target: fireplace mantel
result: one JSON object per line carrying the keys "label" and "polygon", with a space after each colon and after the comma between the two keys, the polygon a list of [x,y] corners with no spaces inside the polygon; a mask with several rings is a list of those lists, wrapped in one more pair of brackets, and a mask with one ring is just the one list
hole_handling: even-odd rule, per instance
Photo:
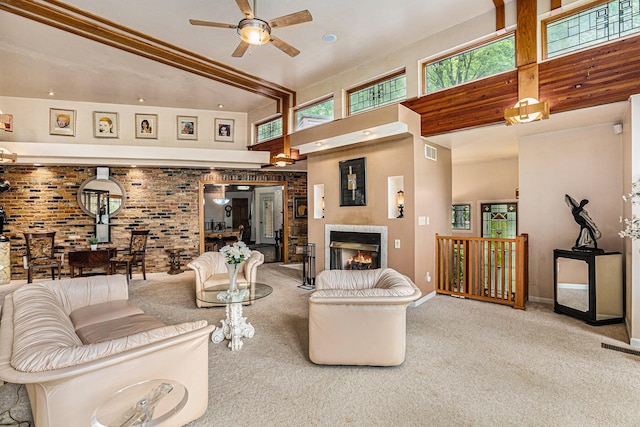
{"label": "fireplace mantel", "polygon": [[387,226],[363,225],[335,224],[325,224],[325,270],[330,270],[330,235],[331,231],[337,231],[361,233],[379,233],[381,238],[380,257],[380,268],[387,268],[387,259],[388,247],[387,249],[388,233]]}

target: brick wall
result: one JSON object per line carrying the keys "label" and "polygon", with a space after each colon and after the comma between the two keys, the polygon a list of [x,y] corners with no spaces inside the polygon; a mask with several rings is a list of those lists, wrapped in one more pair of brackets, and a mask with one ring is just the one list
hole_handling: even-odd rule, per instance
{"label": "brick wall", "polygon": [[[307,230],[307,220],[293,219],[293,197],[306,197],[307,187],[306,173],[288,172],[236,171],[232,170],[218,171],[212,174],[210,170],[175,168],[130,168],[112,167],[109,174],[122,184],[126,193],[125,207],[111,220],[111,246],[123,249],[128,247],[131,228],[147,228],[151,230],[148,241],[146,258],[147,272],[163,272],[168,270],[168,248],[183,248],[182,259],[184,264],[199,254],[199,239],[198,184],[201,179],[252,181],[282,181],[287,183],[288,199],[285,203],[289,220],[288,236],[290,254],[299,240],[306,242]],[[12,184],[10,190],[0,194],[0,202],[7,215],[7,223],[4,228],[4,233],[11,241],[11,276],[13,280],[26,278],[26,272],[22,266],[22,257],[25,253],[25,241],[22,233],[26,231],[56,231],[56,252],[66,254],[69,250],[88,249],[88,237],[94,234],[94,219],[83,212],[77,202],[78,190],[83,181],[95,175],[96,167],[52,166],[43,167],[6,165],[0,168],[1,177]],[[69,274],[69,269],[66,259],[62,275]],[[289,261],[300,261],[294,256],[290,256]],[[39,278],[46,273],[36,273]]]}

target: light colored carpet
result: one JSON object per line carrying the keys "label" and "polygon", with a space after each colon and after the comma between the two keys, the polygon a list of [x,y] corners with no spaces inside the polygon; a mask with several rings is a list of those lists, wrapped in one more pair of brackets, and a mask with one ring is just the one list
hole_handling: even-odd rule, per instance
{"label": "light colored carpet", "polygon": [[[244,348],[232,353],[224,343],[210,345],[208,412],[188,426],[514,426],[640,426],[640,357],[602,348],[602,342],[629,349],[623,325],[592,327],[581,321],[553,313],[551,306],[529,303],[526,312],[488,303],[438,296],[408,311],[407,356],[404,365],[389,368],[318,366],[308,360],[307,298],[311,291],[300,289],[301,271],[272,264],[259,266],[258,279],[274,287],[273,294],[244,309],[244,314],[255,327],[255,337],[244,340]],[[146,283],[135,274],[130,286],[131,299],[149,313],[168,323],[205,319],[217,325],[224,316],[224,308],[196,309],[194,299],[194,277],[191,271],[174,276],[161,273],[149,274]],[[15,398],[17,385],[5,384],[0,390],[0,409],[7,409]],[[12,412],[22,419],[29,416],[27,397],[23,394]]]}

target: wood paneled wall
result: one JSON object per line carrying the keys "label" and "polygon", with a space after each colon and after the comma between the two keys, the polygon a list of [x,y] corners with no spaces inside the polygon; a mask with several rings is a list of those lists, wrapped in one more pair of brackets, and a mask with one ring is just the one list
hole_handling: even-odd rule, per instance
{"label": "wood paneled wall", "polygon": [[504,109],[513,106],[517,101],[518,92],[517,87],[517,71],[513,70],[499,75],[444,90],[415,99],[404,102],[403,105],[415,111],[421,115],[421,132],[423,136],[436,135],[456,130],[493,124],[504,121]]}
{"label": "wood paneled wall", "polygon": [[[549,101],[551,114],[627,100],[631,95],[640,93],[640,35],[558,58],[539,63],[539,99]],[[404,105],[421,115],[421,132],[423,136],[435,135],[458,130],[504,122],[503,114],[505,108],[514,106],[518,98],[518,79],[516,70],[406,101]]]}
{"label": "wood paneled wall", "polygon": [[549,101],[551,114],[572,110],[628,100],[630,95],[640,93],[640,36],[634,37],[540,63],[539,67],[540,99]]}

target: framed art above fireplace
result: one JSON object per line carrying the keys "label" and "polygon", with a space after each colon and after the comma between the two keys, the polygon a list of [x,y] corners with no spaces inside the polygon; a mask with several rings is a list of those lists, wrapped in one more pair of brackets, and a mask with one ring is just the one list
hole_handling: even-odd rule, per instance
{"label": "framed art above fireplace", "polygon": [[367,206],[366,191],[366,158],[359,158],[357,159],[347,160],[339,162],[340,180],[340,206]]}

